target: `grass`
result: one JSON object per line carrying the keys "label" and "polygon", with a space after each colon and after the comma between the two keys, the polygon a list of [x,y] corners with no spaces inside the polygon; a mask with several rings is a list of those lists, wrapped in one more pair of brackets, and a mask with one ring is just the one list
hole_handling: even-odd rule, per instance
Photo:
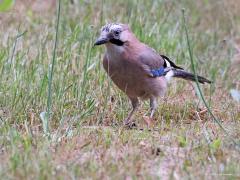
{"label": "grass", "polygon": [[[173,1],[148,1],[134,0],[124,1],[96,0],[94,1],[75,1],[74,5],[67,1],[62,1],[59,26],[58,42],[56,50],[52,82],[51,109],[52,115],[49,121],[50,140],[44,136],[43,124],[39,115],[48,109],[49,65],[53,58],[54,43],[56,32],[56,17],[57,3],[49,7],[45,4],[44,8],[31,2],[28,9],[25,1],[17,2],[13,10],[0,14],[1,22],[4,26],[0,27],[0,134],[0,174],[3,179],[73,179],[79,178],[104,179],[108,178],[131,179],[240,179],[239,149],[230,139],[240,142],[240,105],[230,97],[229,89],[239,89],[239,68],[231,66],[232,61],[237,52],[234,48],[234,44],[238,40],[240,3],[233,0],[216,2],[211,0],[195,2],[189,0]],[[104,48],[92,48],[101,26],[108,22],[121,22],[128,23],[138,38],[160,52],[167,55],[177,63],[190,71],[191,67],[188,44],[185,33],[181,10],[185,8],[186,18],[197,73],[213,80],[214,84],[210,86],[201,86],[206,100],[215,116],[219,119],[229,134],[228,137],[207,112],[195,85],[182,80],[173,80],[169,87],[167,97],[161,101],[155,117],[158,131],[136,130],[127,130],[122,127],[122,121],[129,111],[130,106],[128,100],[108,78],[102,67]],[[139,126],[146,127],[142,117],[148,108],[148,102],[144,102],[136,116]]]}

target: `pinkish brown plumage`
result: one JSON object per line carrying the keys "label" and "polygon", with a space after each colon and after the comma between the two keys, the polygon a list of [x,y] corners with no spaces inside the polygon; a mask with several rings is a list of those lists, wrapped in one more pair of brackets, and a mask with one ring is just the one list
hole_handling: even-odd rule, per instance
{"label": "pinkish brown plumage", "polygon": [[[150,99],[150,118],[152,118],[157,106],[157,98],[164,95],[167,89],[167,83],[171,77],[176,77],[185,79],[195,81],[194,75],[185,71],[181,68],[177,66],[165,56],[159,54],[154,50],[138,40],[127,25],[118,23],[111,23],[103,26],[100,36],[96,41],[95,45],[105,44],[106,48],[106,52],[104,56],[103,63],[104,68],[114,83],[128,96],[131,101],[133,109],[129,114],[125,121],[125,125],[131,125],[131,119],[139,104],[139,98],[144,99]],[[198,81],[201,83],[210,83],[210,81],[198,75]]]}

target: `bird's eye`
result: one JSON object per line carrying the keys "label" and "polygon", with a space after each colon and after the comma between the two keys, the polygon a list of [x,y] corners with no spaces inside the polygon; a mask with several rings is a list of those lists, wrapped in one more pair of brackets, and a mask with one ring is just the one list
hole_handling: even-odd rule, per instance
{"label": "bird's eye", "polygon": [[120,31],[114,31],[114,33],[117,37],[120,33]]}

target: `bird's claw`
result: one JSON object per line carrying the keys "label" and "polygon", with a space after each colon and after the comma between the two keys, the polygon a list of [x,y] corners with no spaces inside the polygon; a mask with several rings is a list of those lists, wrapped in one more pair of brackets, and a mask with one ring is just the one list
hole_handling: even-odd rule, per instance
{"label": "bird's claw", "polygon": [[133,121],[125,121],[124,124],[124,126],[130,129],[136,128],[137,126],[137,124]]}

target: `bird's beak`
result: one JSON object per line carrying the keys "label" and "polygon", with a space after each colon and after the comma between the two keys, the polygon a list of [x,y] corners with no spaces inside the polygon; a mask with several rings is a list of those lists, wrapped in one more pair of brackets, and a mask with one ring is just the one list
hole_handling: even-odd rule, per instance
{"label": "bird's beak", "polygon": [[94,44],[94,46],[99,45],[105,44],[105,43],[109,42],[110,39],[108,37],[104,37],[100,36],[96,41]]}

